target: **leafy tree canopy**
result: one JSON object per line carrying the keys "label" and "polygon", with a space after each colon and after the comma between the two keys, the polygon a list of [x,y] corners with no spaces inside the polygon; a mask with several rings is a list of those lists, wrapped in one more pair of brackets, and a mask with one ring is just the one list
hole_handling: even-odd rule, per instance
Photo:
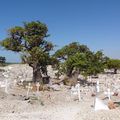
{"label": "leafy tree canopy", "polygon": [[62,64],[60,64],[60,71],[64,72],[66,75],[71,77],[73,71],[75,71],[82,74],[86,76],[89,75],[96,75],[98,73],[103,72],[107,61],[107,57],[105,57],[102,51],[98,51],[95,53],[91,51],[90,50],[87,46],[83,45],[80,45],[79,43],[73,42],[75,43],[70,43],[70,44],[65,46],[59,50],[57,51],[56,52],[54,56],[58,58],[60,61],[63,60],[65,61],[62,61]]}
{"label": "leafy tree canopy", "polygon": [[[50,35],[47,34],[48,30],[47,26],[39,21],[33,21],[31,22],[25,22],[23,26],[16,26],[8,30],[8,37],[5,39],[0,43],[5,49],[10,50],[12,51],[21,53],[22,59],[23,61],[27,63],[32,67],[33,67],[33,77],[34,82],[36,82],[38,78],[40,82],[41,77],[41,74],[46,74],[47,75],[46,65],[49,63],[50,57],[49,53],[53,48],[54,47],[52,43],[44,39]],[[40,72],[41,70],[41,73]]]}
{"label": "leafy tree canopy", "polygon": [[90,51],[88,47],[85,45],[81,45],[77,42],[72,42],[74,43],[69,43],[71,44],[67,45],[60,49],[55,52],[54,56],[58,58],[60,60],[65,60],[71,56],[77,53],[78,52],[82,53],[89,52]]}
{"label": "leafy tree canopy", "polygon": [[6,58],[2,56],[0,56],[0,65],[4,65],[6,61]]}
{"label": "leafy tree canopy", "polygon": [[108,60],[107,65],[108,69],[114,69],[114,73],[116,74],[118,69],[120,69],[120,60],[118,59],[109,59],[109,62]]}

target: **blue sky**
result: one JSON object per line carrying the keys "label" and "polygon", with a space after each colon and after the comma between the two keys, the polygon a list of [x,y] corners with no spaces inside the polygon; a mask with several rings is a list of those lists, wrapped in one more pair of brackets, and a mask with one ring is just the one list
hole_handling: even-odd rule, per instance
{"label": "blue sky", "polygon": [[[42,22],[47,24],[49,31],[48,33],[51,35],[48,39],[49,40],[58,46],[59,48],[69,43],[74,41],[78,42],[82,44],[86,44],[92,51],[103,50],[105,54],[106,55],[112,58],[120,58],[120,0],[0,0],[0,40],[4,39],[7,35],[7,30],[12,27],[17,25],[21,25],[25,21],[30,21],[39,20]],[[20,58],[18,54],[8,51],[4,51],[0,50],[0,54],[1,56],[5,56],[9,62],[16,62],[20,61]]]}

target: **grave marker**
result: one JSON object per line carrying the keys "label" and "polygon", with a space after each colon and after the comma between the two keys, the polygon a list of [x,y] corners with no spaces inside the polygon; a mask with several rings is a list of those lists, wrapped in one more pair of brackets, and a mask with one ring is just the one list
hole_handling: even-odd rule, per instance
{"label": "grave marker", "polygon": [[96,91],[97,93],[100,92],[99,83],[99,81],[97,81],[96,87]]}
{"label": "grave marker", "polygon": [[79,102],[81,100],[80,89],[80,83],[78,82],[75,87],[73,86],[72,85],[71,92],[72,94],[77,95],[78,95]]}
{"label": "grave marker", "polygon": [[114,93],[110,91],[109,87],[107,90],[107,92],[104,92],[105,96],[106,94],[110,101],[111,99],[111,95],[115,94]]}
{"label": "grave marker", "polygon": [[94,107],[95,111],[100,110],[109,110],[108,106],[104,104],[101,100],[96,97],[95,102],[95,109]]}
{"label": "grave marker", "polygon": [[6,78],[5,83],[5,93],[9,94],[8,93],[8,80]]}
{"label": "grave marker", "polygon": [[38,92],[39,92],[40,84],[38,83],[40,82],[36,83],[37,91]]}
{"label": "grave marker", "polygon": [[5,82],[0,82],[0,87],[5,88],[5,93],[9,94],[8,93],[8,80],[6,78]]}
{"label": "grave marker", "polygon": [[30,90],[30,89],[34,88],[30,85],[32,84],[30,82],[27,87],[26,85],[27,91],[27,98],[28,98]]}
{"label": "grave marker", "polygon": [[36,82],[37,91],[36,91],[38,99],[39,99],[39,90],[40,86],[39,81],[37,84]]}
{"label": "grave marker", "polygon": [[5,82],[1,83],[1,87],[4,87],[5,89],[5,93],[9,94],[8,93],[8,79],[9,77],[6,71],[5,73],[4,71],[3,75],[5,78]]}
{"label": "grave marker", "polygon": [[77,83],[75,87],[76,87],[78,94],[79,102],[81,100],[80,89],[80,83]]}

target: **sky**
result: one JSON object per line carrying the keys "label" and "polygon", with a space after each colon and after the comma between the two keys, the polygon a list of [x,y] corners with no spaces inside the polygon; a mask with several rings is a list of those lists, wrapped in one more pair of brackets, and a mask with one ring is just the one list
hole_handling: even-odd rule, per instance
{"label": "sky", "polygon": [[[103,51],[105,55],[115,59],[119,59],[120,57],[120,0],[0,0],[0,40],[2,40],[6,38],[8,34],[7,32],[9,28],[16,26],[22,26],[24,21],[25,22],[36,21],[38,20],[44,23],[48,26],[48,32],[50,35],[50,37],[46,39],[52,42],[57,46],[55,50],[60,48],[72,42],[79,42],[80,44],[84,44],[88,46],[92,51],[103,50]],[[0,49],[0,56],[5,56],[8,62],[20,62],[20,58],[19,54],[13,52]]]}

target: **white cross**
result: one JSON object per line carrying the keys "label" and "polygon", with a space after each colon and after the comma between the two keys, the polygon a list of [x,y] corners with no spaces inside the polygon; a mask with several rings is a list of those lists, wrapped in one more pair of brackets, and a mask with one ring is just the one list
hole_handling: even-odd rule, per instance
{"label": "white cross", "polygon": [[0,82],[0,87],[5,88],[5,93],[9,94],[8,93],[8,80],[6,78],[5,82]]}
{"label": "white cross", "polygon": [[5,83],[5,91],[8,95],[8,80],[6,78]]}
{"label": "white cross", "polygon": [[76,87],[78,94],[79,102],[81,100],[80,89],[80,83],[77,83],[75,87]]}
{"label": "white cross", "polygon": [[99,81],[97,81],[96,87],[96,91],[99,92],[100,92],[99,85]]}
{"label": "white cross", "polygon": [[29,94],[30,89],[34,88],[30,85],[32,84],[30,82],[27,87],[26,85],[27,90],[28,88],[27,93],[27,99]]}
{"label": "white cross", "polygon": [[80,84],[78,82],[74,88],[72,85],[71,92],[72,94],[77,95],[78,95],[79,102],[81,100],[80,89]]}
{"label": "white cross", "polygon": [[5,73],[7,72],[3,73],[3,75],[6,79],[5,80],[5,84],[1,84],[1,87],[5,87],[5,93],[9,94],[8,93],[8,76],[9,78],[8,74]]}
{"label": "white cross", "polygon": [[107,90],[107,92],[104,92],[105,96],[106,94],[110,101],[111,99],[111,95],[115,94],[114,93],[110,91],[109,87]]}
{"label": "white cross", "polygon": [[39,81],[37,84],[36,82],[37,91],[36,91],[38,99],[39,99],[39,90],[40,86]]}
{"label": "white cross", "polygon": [[37,90],[38,93],[39,91],[40,86],[39,82],[36,84]]}

